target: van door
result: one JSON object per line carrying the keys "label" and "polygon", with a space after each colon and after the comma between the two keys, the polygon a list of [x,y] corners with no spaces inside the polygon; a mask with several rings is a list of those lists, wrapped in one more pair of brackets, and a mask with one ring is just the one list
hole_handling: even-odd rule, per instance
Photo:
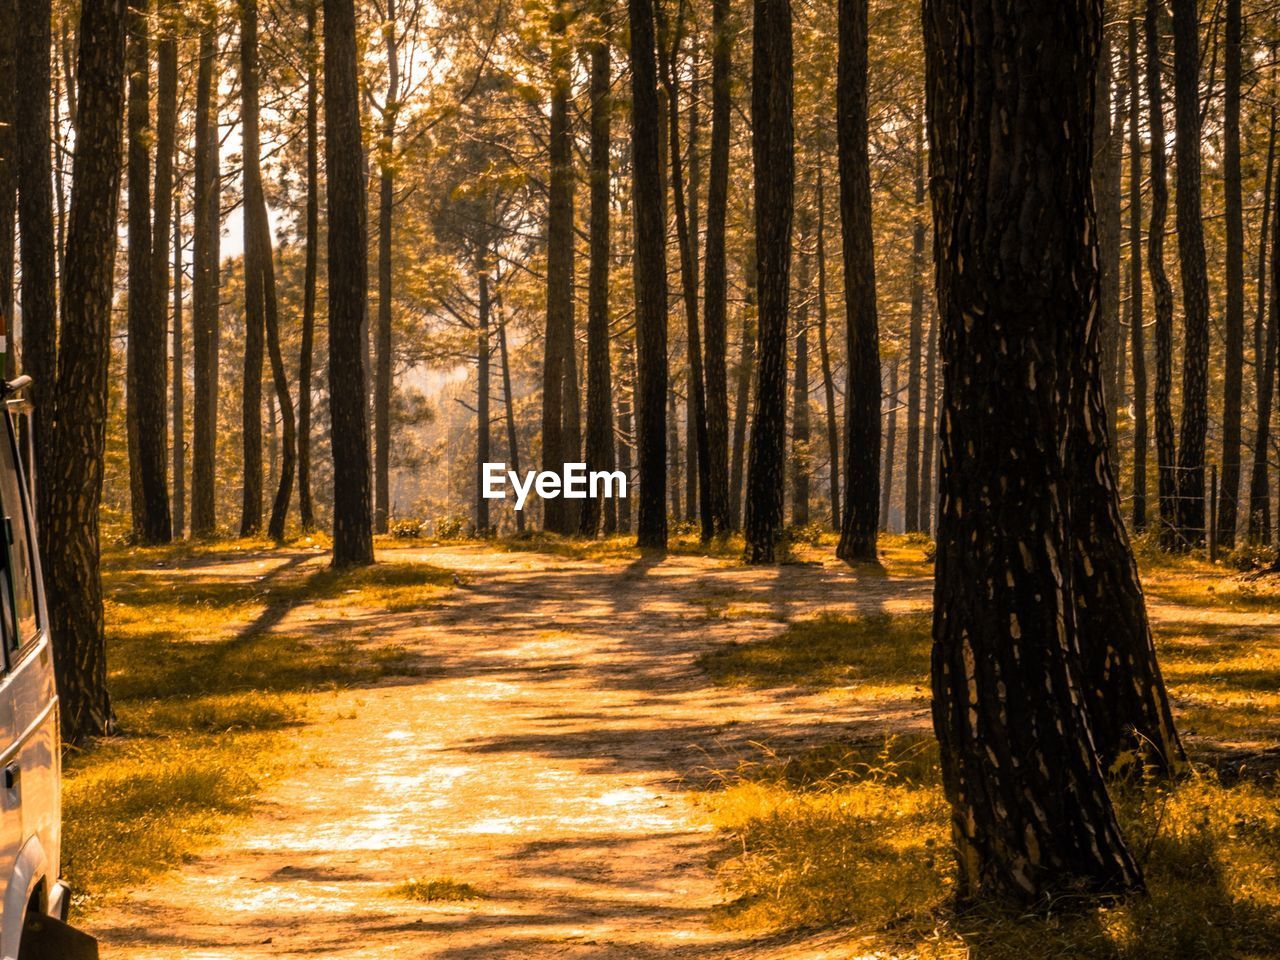
{"label": "van door", "polygon": [[56,878],[59,864],[60,820],[59,757],[57,749],[57,703],[51,654],[39,584],[39,567],[31,508],[18,457],[11,415],[6,410],[0,418],[0,566],[0,623],[8,672],[0,696],[0,714],[8,714],[8,742],[0,753],[0,797],[4,804],[5,847],[16,829],[10,825],[11,813],[17,813],[16,842],[21,845],[37,837],[49,871]]}

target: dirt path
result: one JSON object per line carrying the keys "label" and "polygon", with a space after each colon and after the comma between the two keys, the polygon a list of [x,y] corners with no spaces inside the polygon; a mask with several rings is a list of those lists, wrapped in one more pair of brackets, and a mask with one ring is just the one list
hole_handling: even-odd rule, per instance
{"label": "dirt path", "polygon": [[[830,697],[724,689],[709,685],[693,658],[722,641],[767,635],[788,619],[825,610],[905,611],[926,605],[927,581],[860,577],[840,566],[745,569],[697,558],[612,564],[460,547],[387,551],[384,557],[429,561],[462,572],[466,582],[435,608],[403,614],[302,605],[289,611],[272,629],[292,633],[335,630],[407,647],[422,657],[425,675],[320,696],[309,723],[296,734],[300,771],[267,788],[254,815],[204,855],[88,920],[111,958],[293,958],[792,957],[792,947],[757,942],[710,927],[706,913],[720,898],[709,860],[718,843],[682,787],[755,752],[756,740],[777,744],[923,721],[918,708],[903,705],[895,714],[833,710]],[[446,876],[477,886],[487,898],[467,903],[416,903],[387,895],[397,882]]]}

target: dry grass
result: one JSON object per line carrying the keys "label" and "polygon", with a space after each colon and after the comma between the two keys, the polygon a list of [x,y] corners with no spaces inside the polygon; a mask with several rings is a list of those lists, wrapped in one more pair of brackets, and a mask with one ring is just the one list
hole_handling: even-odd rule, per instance
{"label": "dry grass", "polygon": [[[82,903],[104,897],[179,863],[219,835],[234,817],[245,813],[265,780],[284,775],[296,760],[284,730],[305,720],[319,692],[419,670],[418,659],[399,647],[369,647],[340,632],[273,630],[280,613],[305,600],[396,611],[433,603],[453,577],[437,567],[396,563],[340,574],[302,562],[261,576],[232,577],[201,572],[207,560],[245,558],[246,552],[240,543],[148,549],[115,548],[104,556],[109,682],[122,733],[67,758],[64,788],[64,868]],[[267,553],[249,555],[279,562],[284,557]]]}
{"label": "dry grass", "polygon": [[[1150,893],[1107,907],[1060,904],[1020,917],[993,910],[957,914],[952,907],[953,871],[935,747],[931,737],[898,737],[875,743],[834,743],[793,756],[767,756],[734,772],[700,798],[710,818],[732,841],[719,868],[729,903],[717,913],[717,923],[749,930],[790,930],[835,924],[848,926],[859,956],[985,960],[1204,958],[1273,959],[1280,939],[1280,705],[1280,640],[1255,628],[1199,623],[1194,618],[1157,629],[1157,640],[1179,723],[1197,764],[1194,776],[1176,785],[1116,786],[1114,794],[1132,846],[1143,860]],[[702,665],[719,682],[755,686],[793,685],[881,698],[891,691],[927,695],[929,628],[925,617],[824,617],[794,623],[773,639],[726,647],[703,658]],[[1193,560],[1161,563],[1152,578],[1157,593],[1177,589],[1211,597],[1231,592],[1238,580],[1217,568]]]}
{"label": "dry grass", "polygon": [[411,879],[392,888],[389,892],[390,896],[421,902],[463,902],[484,899],[486,895],[471,884],[446,877],[422,880]]}

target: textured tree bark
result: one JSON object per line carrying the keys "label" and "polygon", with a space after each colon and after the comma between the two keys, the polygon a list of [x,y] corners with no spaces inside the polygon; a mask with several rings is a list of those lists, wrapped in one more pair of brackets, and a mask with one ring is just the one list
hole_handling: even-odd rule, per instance
{"label": "textured tree bark", "polygon": [[[587,351],[587,420],[585,458],[588,471],[613,471],[616,467],[610,346],[609,290],[611,248],[610,241],[610,157],[612,106],[610,71],[610,19],[607,4],[596,5],[598,37],[591,44],[590,59],[590,166],[590,186]],[[617,501],[612,498],[590,498],[582,504],[580,531],[585,536],[595,536],[602,525],[605,536],[611,535],[617,531]]]}
{"label": "textured tree bark", "polygon": [[1132,524],[1135,531],[1142,532],[1147,528],[1147,461],[1149,453],[1144,299],[1144,289],[1142,265],[1142,149],[1140,104],[1139,23],[1137,16],[1128,19],[1128,81],[1131,94],[1129,100],[1129,322],[1131,341],[1133,420]]}
{"label": "textured tree bark", "polygon": [[884,450],[882,460],[882,479],[880,483],[881,499],[879,513],[879,529],[884,532],[889,531],[890,504],[893,485],[900,389],[899,380],[899,358],[895,356],[889,358],[886,364],[888,381],[883,403],[886,426],[884,437]]}
{"label": "textured tree bark", "polygon": [[311,486],[312,374],[318,266],[318,218],[319,196],[318,167],[318,59],[316,24],[319,0],[307,0],[305,37],[306,61],[306,172],[304,280],[303,309],[299,357],[298,484],[300,521],[303,531],[313,530],[315,523]]}
{"label": "textured tree bark", "polygon": [[333,566],[340,568],[373,563],[368,424],[366,418],[365,350],[361,328],[367,312],[367,211],[366,184],[361,142],[354,0],[324,0],[324,67],[327,187],[328,203],[329,398],[334,481],[333,528]]}
{"label": "textured tree bark", "polygon": [[841,0],[839,7],[839,56],[837,85],[840,186],[846,299],[848,371],[846,397],[844,509],[837,556],[848,562],[875,561],[879,522],[881,427],[880,363],[876,303],[867,120],[867,0]]}
{"label": "textured tree bark", "polygon": [[193,263],[192,307],[193,337],[193,404],[191,532],[194,537],[209,537],[216,533],[215,463],[217,440],[219,337],[220,240],[221,226],[217,78],[217,26],[215,12],[209,11],[200,36],[196,99],[194,160]]}
{"label": "textured tree bark", "polygon": [[387,0],[386,16],[382,25],[382,35],[388,71],[388,84],[378,147],[379,173],[378,238],[378,290],[374,390],[374,446],[375,450],[374,477],[374,531],[380,534],[387,532],[390,513],[389,475],[391,440],[392,356],[392,287],[393,283],[392,260],[395,162],[394,155],[400,72],[397,26],[396,0]]}
{"label": "textured tree bark", "polygon": [[157,5],[158,42],[157,47],[156,131],[152,234],[153,238],[152,280],[156,319],[161,346],[160,369],[165,370],[164,341],[168,330],[166,311],[170,295],[170,261],[175,264],[173,272],[173,342],[174,359],[172,392],[173,408],[173,432],[172,455],[173,486],[170,513],[170,536],[182,537],[185,527],[185,464],[183,454],[182,397],[181,270],[180,206],[175,187],[175,160],[178,101],[177,30],[177,4],[172,0],[161,0]]}
{"label": "textured tree bark", "polygon": [[[134,538],[144,544],[168,543],[172,536],[167,474],[166,291],[157,290],[154,246],[159,248],[159,261],[167,261],[166,230],[153,239],[150,160],[149,5],[146,0],[135,0],[130,5],[128,107],[128,365],[127,416],[130,445],[132,522]],[[162,225],[168,220],[169,196],[158,218]],[[171,186],[171,167],[166,173]]]}
{"label": "textured tree bark", "polygon": [[243,253],[245,337],[242,391],[242,494],[240,537],[257,535],[262,528],[263,482],[262,386],[265,349],[265,301],[263,261],[270,256],[270,244],[263,250],[256,218],[266,216],[259,161],[260,152],[258,87],[257,0],[240,0],[240,77],[244,212],[243,223]]}
{"label": "textured tree bark", "polygon": [[904,476],[904,530],[909,533],[920,531],[921,378],[922,336],[924,300],[923,280],[925,245],[924,203],[925,199],[924,110],[920,104],[916,108],[913,166],[914,207],[910,291],[910,311],[907,368],[907,424],[906,443],[907,453]]}
{"label": "textured tree bark", "polygon": [[[566,448],[564,398],[569,371],[568,354],[572,350],[573,274],[573,192],[572,150],[568,114],[570,83],[568,42],[565,37],[567,12],[562,5],[551,14],[552,86],[549,147],[550,167],[547,230],[547,282],[546,325],[543,376],[542,469],[559,474],[565,462],[574,459]],[[569,534],[567,500],[558,497],[547,499],[543,505],[544,529],[561,534]]]}
{"label": "textured tree bark", "polygon": [[631,484],[633,478],[632,467],[633,410],[636,385],[635,378],[632,342],[624,340],[621,347],[619,378],[617,461],[618,468],[628,479],[629,496],[618,501],[618,532],[624,534],[632,533]]}
{"label": "textured tree bark", "polygon": [[1259,373],[1263,364],[1267,310],[1267,288],[1269,276],[1268,263],[1268,245],[1270,234],[1270,217],[1275,168],[1277,111],[1271,108],[1268,131],[1268,144],[1263,196],[1262,218],[1258,238],[1258,254],[1256,262],[1256,282],[1255,311],[1253,327],[1253,357],[1255,372],[1255,408],[1263,384]]}
{"label": "textured tree bark", "polygon": [[1148,233],[1147,262],[1154,302],[1155,323],[1154,327],[1156,374],[1153,392],[1158,470],[1159,542],[1166,550],[1175,547],[1178,540],[1178,491],[1175,438],[1171,403],[1173,348],[1173,298],[1164,263],[1165,222],[1167,211],[1167,169],[1160,42],[1160,16],[1163,0],[1147,0],[1144,22],[1146,57],[1146,87],[1149,113],[1151,209]]}
{"label": "textured tree bark", "polygon": [[936,310],[931,310],[926,341],[924,423],[919,516],[921,528],[924,532],[932,533],[934,525],[934,512],[937,492],[933,478],[936,459],[935,442],[937,435],[937,347],[938,335]]}
{"label": "textured tree bark", "polygon": [[810,231],[807,214],[802,213],[799,242],[800,248],[797,273],[797,288],[801,293],[801,299],[796,309],[795,356],[792,381],[792,425],[791,482],[792,524],[801,526],[809,523],[810,472],[812,468],[809,399],[810,390],[809,373],[809,295],[811,271],[811,256],[807,250]]}
{"label": "textured tree bark", "polygon": [[637,419],[636,442],[639,465],[639,495],[636,541],[641,548],[667,548],[667,519],[665,501],[667,444],[664,407],[668,388],[665,238],[665,222],[658,138],[659,124],[653,0],[628,0],[631,47],[633,202],[635,221],[635,271],[637,366],[635,397]]}
{"label": "textured tree bark", "polygon": [[1177,189],[1176,208],[1184,321],[1181,417],[1178,442],[1178,474],[1177,478],[1179,550],[1205,542],[1205,458],[1208,411],[1209,300],[1204,247],[1201,188],[1198,8],[1196,0],[1172,0],[1174,45],[1176,134],[1175,139]]}
{"label": "textured tree bark", "polygon": [[794,177],[793,77],[791,8],[789,0],[754,0],[752,96],[753,177],[755,193],[755,238],[757,265],[758,326],[755,395],[748,458],[744,529],[747,561],[754,564],[774,562],[782,533],[785,465],[787,332],[789,306]]}
{"label": "textured tree bark", "polygon": [[490,323],[491,305],[490,301],[488,247],[485,242],[477,247],[475,265],[478,290],[476,344],[477,355],[476,420],[475,527],[477,535],[483,537],[491,532],[489,501],[484,495],[484,463],[491,461],[490,440]]}
{"label": "textured tree bark", "polygon": [[44,571],[50,595],[56,598],[49,611],[64,740],[74,745],[115,730],[115,720],[107,688],[102,587],[99,569],[100,551],[99,508],[101,500],[107,412],[110,328],[124,124],[126,0],[84,0],[81,6],[78,61],[79,107],[61,306],[62,320],[58,346],[53,441],[44,482],[48,489]]}
{"label": "textured tree bark", "polygon": [[1271,221],[1271,250],[1270,254],[1271,294],[1260,368],[1255,439],[1255,453],[1251,473],[1248,535],[1250,543],[1265,544],[1271,543],[1271,510],[1267,452],[1270,447],[1271,424],[1280,338],[1280,282],[1280,191],[1273,186]]}
{"label": "textured tree bark", "polygon": [[[1120,249],[1120,140],[1112,131],[1113,84],[1111,47],[1104,29],[1097,73],[1093,132],[1093,183],[1097,217],[1101,288],[1099,319],[1105,401],[1103,406],[1108,432],[1115,437],[1115,408],[1118,401],[1114,391],[1116,360],[1116,338],[1119,327],[1120,292],[1119,281]],[[1123,99],[1117,95],[1117,104]]]}
{"label": "textured tree bark", "polygon": [[[22,344],[23,369],[34,379],[30,394],[34,402],[32,421],[37,476],[48,477],[52,438],[56,368],[57,297],[54,277],[57,252],[55,242],[50,91],[51,4],[46,0],[24,1],[18,21],[19,31],[15,38],[15,138],[18,193],[18,226],[20,237]],[[45,556],[51,548],[48,540],[49,518],[48,484],[37,483],[37,529]]]}
{"label": "textured tree bark", "polygon": [[742,498],[745,476],[746,447],[748,432],[748,415],[751,403],[751,387],[754,371],[756,334],[755,313],[755,269],[754,244],[752,244],[744,280],[746,290],[738,365],[736,379],[734,423],[731,462],[730,489],[731,519],[733,530],[741,529],[742,512]]}
{"label": "textured tree bark", "polygon": [[1244,249],[1240,141],[1242,16],[1240,0],[1226,0],[1225,9],[1224,109],[1222,139],[1225,228],[1226,232],[1225,269],[1226,294],[1224,320],[1225,333],[1221,477],[1217,537],[1219,545],[1229,550],[1235,546],[1241,466],[1242,412],[1244,346]]}
{"label": "textured tree bark", "polygon": [[826,225],[824,178],[820,160],[816,193],[817,225],[818,335],[825,407],[827,440],[829,452],[829,467],[830,525],[833,530],[840,531],[840,434],[837,415],[834,382],[829,344],[825,233]]}
{"label": "textured tree bark", "polygon": [[186,451],[185,338],[183,308],[183,255],[181,201],[181,188],[174,190],[172,206],[172,249],[173,263],[172,286],[172,409],[173,431],[172,451],[173,471],[173,500],[172,515],[174,536],[180,540],[184,535],[186,527]]}
{"label": "textured tree bark", "polygon": [[711,529],[702,528],[703,539],[726,534],[734,525],[730,509],[729,442],[727,368],[727,297],[725,227],[727,211],[731,122],[730,71],[731,67],[732,33],[728,23],[730,0],[712,0],[711,97],[711,120],[704,269],[704,306],[706,350],[705,364],[707,443],[705,462],[708,479],[707,506],[702,518],[710,517]]}
{"label": "textured tree bark", "polygon": [[957,894],[962,902],[990,898],[1026,905],[1062,892],[1116,894],[1142,886],[1141,872],[1125,846],[1090,739],[1090,720],[1082,689],[1070,556],[1074,547],[1062,445],[1075,420],[1068,407],[1082,335],[1095,316],[1099,291],[1089,175],[1093,88],[1101,26],[1101,4],[1093,0],[926,0],[924,8],[933,197],[944,382],[940,505],[933,655],[933,711],[959,869]]}

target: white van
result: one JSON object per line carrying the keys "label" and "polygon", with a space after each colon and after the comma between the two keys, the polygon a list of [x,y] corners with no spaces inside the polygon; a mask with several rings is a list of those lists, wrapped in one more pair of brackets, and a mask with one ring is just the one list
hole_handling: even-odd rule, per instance
{"label": "white van", "polygon": [[0,837],[0,960],[86,960],[99,956],[94,939],[65,925],[70,898],[68,886],[60,878],[61,806],[61,751],[58,703],[44,589],[34,527],[31,491],[17,439],[14,420],[29,411],[28,403],[16,396],[31,380],[25,376],[3,384],[4,411],[0,419],[0,657]]}

